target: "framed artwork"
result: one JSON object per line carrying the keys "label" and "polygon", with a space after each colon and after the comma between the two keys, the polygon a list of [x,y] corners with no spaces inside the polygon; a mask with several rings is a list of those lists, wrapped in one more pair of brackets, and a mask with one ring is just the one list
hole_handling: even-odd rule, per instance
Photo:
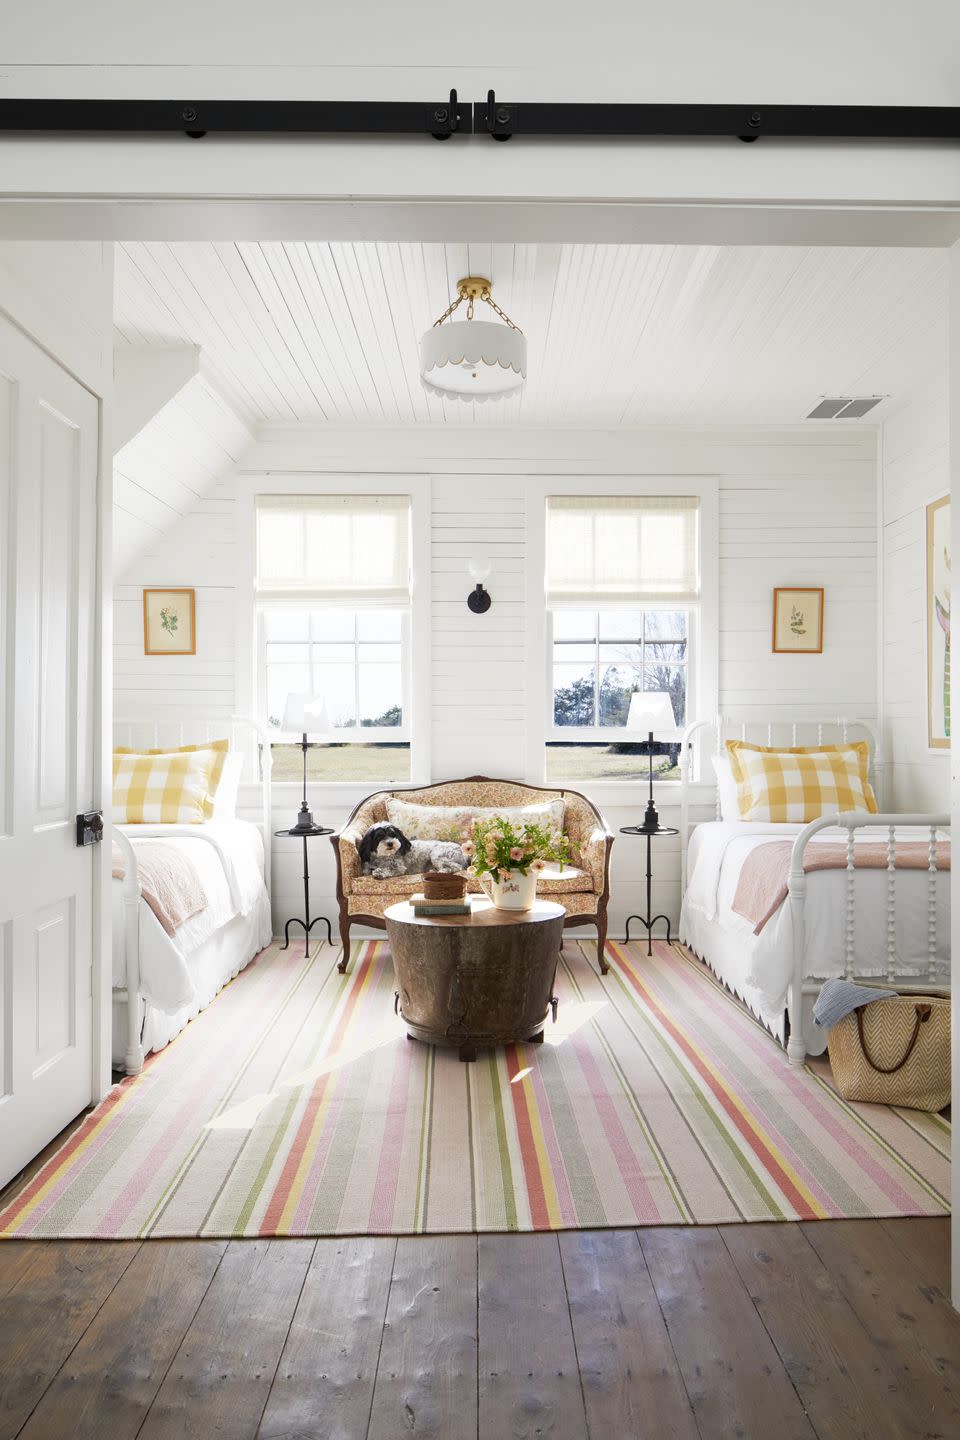
{"label": "framed artwork", "polygon": [[948,750],[951,742],[950,683],[951,567],[950,530],[950,499],[949,494],[926,505],[926,622],[928,747],[935,750]]}
{"label": "framed artwork", "polygon": [[823,653],[823,635],[824,588],[774,588],[772,649],[776,653]]}
{"label": "framed artwork", "polygon": [[191,655],[196,654],[195,590],[191,588],[143,589],[144,651],[145,655]]}

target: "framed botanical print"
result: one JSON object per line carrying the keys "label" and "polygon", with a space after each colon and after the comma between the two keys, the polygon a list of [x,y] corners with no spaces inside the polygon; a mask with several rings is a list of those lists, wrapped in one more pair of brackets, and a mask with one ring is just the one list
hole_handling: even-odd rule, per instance
{"label": "framed botanical print", "polygon": [[168,589],[143,589],[144,653],[148,655],[192,655],[196,653],[195,592],[192,587]]}
{"label": "framed botanical print", "polygon": [[821,653],[823,648],[824,588],[774,588],[772,649],[776,653]]}
{"label": "framed botanical print", "polygon": [[927,664],[927,728],[929,749],[948,750],[951,742],[951,593],[950,496],[944,496],[926,505],[926,642]]}

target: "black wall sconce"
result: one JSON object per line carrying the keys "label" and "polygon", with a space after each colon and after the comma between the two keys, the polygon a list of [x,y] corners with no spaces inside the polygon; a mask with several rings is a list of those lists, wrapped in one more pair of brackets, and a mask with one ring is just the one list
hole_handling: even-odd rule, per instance
{"label": "black wall sconce", "polygon": [[473,614],[482,614],[489,610],[492,600],[490,595],[483,585],[483,581],[489,576],[492,567],[489,559],[474,559],[469,562],[468,568],[469,572],[476,583],[474,589],[467,595],[467,606]]}

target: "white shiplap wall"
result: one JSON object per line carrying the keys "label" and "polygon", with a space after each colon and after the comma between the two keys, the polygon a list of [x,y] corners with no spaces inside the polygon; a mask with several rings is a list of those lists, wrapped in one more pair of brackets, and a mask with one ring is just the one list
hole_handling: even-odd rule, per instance
{"label": "white shiplap wall", "polygon": [[882,435],[883,631],[883,696],[894,808],[913,810],[939,810],[949,808],[950,752],[931,752],[927,747],[925,642],[926,606],[926,575],[925,505],[950,490],[947,382],[945,374],[898,409],[884,423]]}
{"label": "white shiplap wall", "polygon": [[[477,773],[509,777],[522,775],[524,766],[526,647],[524,591],[525,577],[525,530],[524,497],[516,476],[492,474],[465,480],[462,474],[433,475],[431,485],[432,772],[435,779]],[[467,595],[476,583],[467,572],[471,558],[489,559],[494,569],[484,584],[496,601],[485,615],[474,615],[466,606]]]}
{"label": "white shiplap wall", "polygon": [[[605,474],[716,475],[720,486],[719,692],[722,710],[740,716],[876,715],[876,457],[873,431],[818,427],[800,431],[630,432],[444,431],[412,428],[392,431],[269,430],[240,463],[244,485],[267,471],[322,477],[352,472],[431,476],[431,736],[434,779],[476,773],[523,777],[527,752],[524,476],[537,473],[583,475],[585,488],[603,492]],[[231,625],[237,587],[249,586],[252,577],[239,571],[229,480],[180,526],[150,565],[150,583],[207,583],[198,590],[198,657],[151,681],[151,704],[198,714],[208,698],[224,714],[244,687],[235,680],[236,632]],[[782,657],[770,654],[771,590],[776,583],[826,587],[825,647],[823,656]],[[624,916],[643,907],[642,846],[624,838],[614,846],[611,934],[621,934]],[[128,683],[118,709],[147,694],[145,677],[155,664],[137,656],[132,617],[140,595],[133,591],[118,598],[118,662],[123,659]],[[275,920],[299,912],[302,902],[298,842],[277,842],[274,864]],[[676,916],[679,902],[679,847],[665,839],[656,854],[655,907]],[[333,866],[329,843],[320,839],[311,851],[316,905],[335,920]],[[474,617],[466,606],[471,556],[489,556],[495,568],[486,584],[495,602],[486,616]],[[592,792],[614,829],[636,821],[638,801],[621,785]],[[314,796],[315,809],[329,825],[343,821],[355,798],[341,788]],[[277,788],[278,823],[295,798]]]}
{"label": "white shiplap wall", "polygon": [[[220,482],[209,496],[199,500],[154,550],[148,551],[114,587],[114,683],[115,715],[123,720],[147,718],[173,722],[232,715],[236,708],[236,548],[235,505],[232,482]],[[145,656],[143,645],[143,587],[188,586],[196,588],[196,656]]]}

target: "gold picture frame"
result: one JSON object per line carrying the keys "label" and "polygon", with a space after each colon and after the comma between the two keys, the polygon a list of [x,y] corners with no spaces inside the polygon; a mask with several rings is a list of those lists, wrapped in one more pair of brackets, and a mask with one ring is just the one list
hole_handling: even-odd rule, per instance
{"label": "gold picture frame", "polygon": [[950,578],[951,556],[950,531],[951,524],[950,495],[945,495],[927,504],[925,510],[926,568],[926,623],[927,737],[928,749],[935,751],[949,750],[951,742],[951,713]]}
{"label": "gold picture frame", "polygon": [[190,588],[143,589],[144,654],[153,656],[172,655],[196,655],[196,610],[195,589]]}
{"label": "gold picture frame", "polygon": [[773,593],[773,620],[772,649],[774,653],[797,654],[821,654],[823,649],[824,591],[823,587],[776,587]]}

